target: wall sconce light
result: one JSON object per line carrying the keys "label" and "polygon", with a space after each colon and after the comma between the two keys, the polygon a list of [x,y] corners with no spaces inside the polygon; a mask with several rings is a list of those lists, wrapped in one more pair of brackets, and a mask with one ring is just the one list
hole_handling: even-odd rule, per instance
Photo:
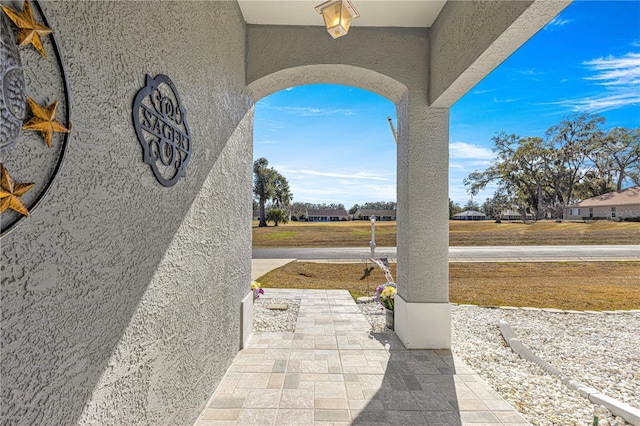
{"label": "wall sconce light", "polygon": [[329,0],[315,7],[316,11],[323,16],[328,33],[335,39],[347,34],[352,20],[358,18],[360,15],[349,0]]}

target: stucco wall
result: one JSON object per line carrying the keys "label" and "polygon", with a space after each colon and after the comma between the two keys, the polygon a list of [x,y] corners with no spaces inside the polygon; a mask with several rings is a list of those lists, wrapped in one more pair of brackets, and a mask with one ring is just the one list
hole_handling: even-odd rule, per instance
{"label": "stucco wall", "polygon": [[258,99],[276,91],[294,85],[322,83],[330,83],[351,85],[375,92],[397,103],[409,87],[418,96],[426,97],[427,47],[427,30],[423,28],[374,28],[362,27],[354,28],[347,37],[332,39],[322,27],[263,25],[247,25],[247,82],[252,94]]}
{"label": "stucco wall", "polygon": [[[0,241],[2,278],[1,424],[191,424],[222,376],[239,346],[239,307],[250,283],[250,214],[253,111],[249,97],[245,94],[245,25],[236,2],[55,2],[42,2],[66,62],[72,94],[73,128],[65,165],[47,197],[31,217]],[[185,107],[195,149],[185,177],[170,189],[160,185],[142,159],[142,152],[132,125],[131,110],[134,95],[144,84],[145,75],[167,74],[174,81]],[[47,91],[36,82],[30,90]]]}
{"label": "stucco wall", "polygon": [[[592,211],[590,214],[590,207],[583,207],[577,206],[564,209],[564,218],[571,220],[580,220],[591,217],[596,218],[611,218],[611,210],[613,206],[601,206],[591,207]],[[640,204],[634,205],[615,205],[616,211],[616,218],[622,219],[629,218],[635,218],[640,217]],[[571,211],[575,209],[580,209],[580,215],[571,215]]]}
{"label": "stucco wall", "polygon": [[429,84],[429,105],[439,108],[450,107],[461,97],[566,7],[572,0],[543,1],[539,0],[497,1],[484,1],[448,1],[432,26],[429,30],[430,65]]}

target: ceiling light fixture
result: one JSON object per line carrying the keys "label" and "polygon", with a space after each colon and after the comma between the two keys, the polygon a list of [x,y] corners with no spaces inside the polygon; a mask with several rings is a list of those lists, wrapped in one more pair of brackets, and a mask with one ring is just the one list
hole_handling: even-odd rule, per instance
{"label": "ceiling light fixture", "polygon": [[315,7],[316,11],[323,16],[328,33],[335,39],[347,34],[352,20],[358,18],[360,15],[349,0],[329,0]]}

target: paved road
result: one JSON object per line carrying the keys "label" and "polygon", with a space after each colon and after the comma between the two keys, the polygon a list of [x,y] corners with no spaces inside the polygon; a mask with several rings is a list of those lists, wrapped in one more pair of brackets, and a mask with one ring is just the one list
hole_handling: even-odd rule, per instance
{"label": "paved road", "polygon": [[[596,246],[489,246],[467,247],[450,247],[449,252],[450,262],[510,262],[557,261],[600,261],[615,260],[640,261],[640,245],[600,245]],[[361,260],[370,257],[370,250],[366,248],[292,248],[266,249],[254,248],[253,253],[253,259],[291,259],[314,260]],[[376,252],[376,257],[383,257],[396,258],[396,247],[377,247]]]}

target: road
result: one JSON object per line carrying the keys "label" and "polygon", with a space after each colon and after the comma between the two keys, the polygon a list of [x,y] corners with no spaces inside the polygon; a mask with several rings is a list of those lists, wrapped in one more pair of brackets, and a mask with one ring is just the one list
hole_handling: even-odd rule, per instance
{"label": "road", "polygon": [[[466,247],[449,247],[449,262],[534,262],[557,261],[640,261],[640,245],[597,245],[593,246],[488,246]],[[371,251],[367,248],[253,248],[253,259],[284,259],[350,261],[362,260],[371,257]],[[377,247],[376,252],[376,257],[388,257],[394,260],[397,256],[395,247]]]}

